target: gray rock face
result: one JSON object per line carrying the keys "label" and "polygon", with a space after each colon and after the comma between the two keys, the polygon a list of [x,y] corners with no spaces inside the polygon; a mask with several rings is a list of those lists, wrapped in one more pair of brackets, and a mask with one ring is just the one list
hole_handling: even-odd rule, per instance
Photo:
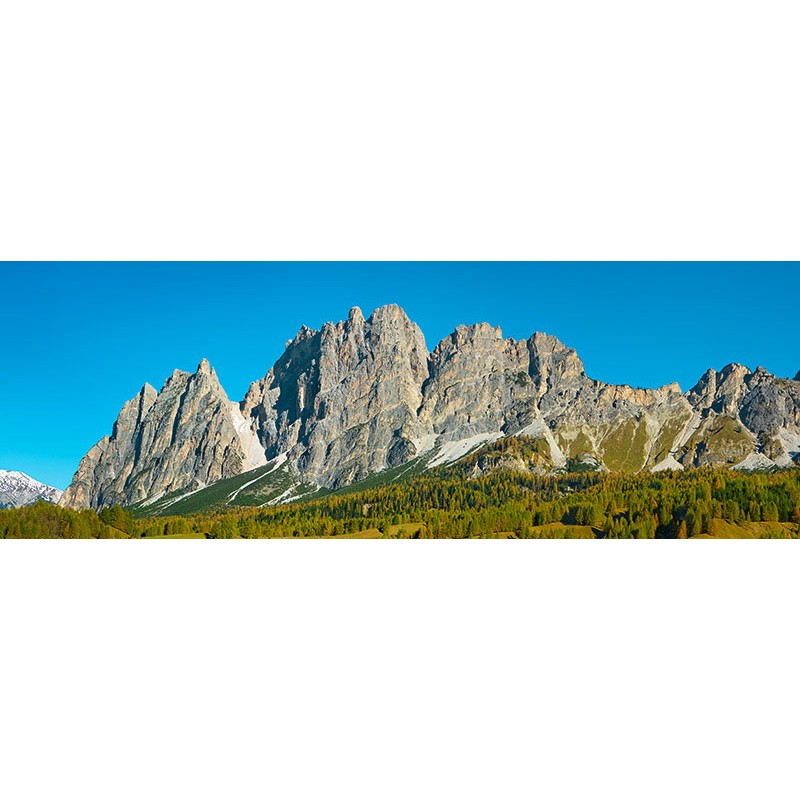
{"label": "gray rock face", "polygon": [[[738,364],[730,364],[718,373],[712,369],[706,372],[695,387],[687,393],[687,399],[700,417],[699,431],[705,434],[697,449],[700,455],[686,460],[687,465],[704,465],[720,466],[741,457],[740,461],[752,456],[762,455],[779,466],[790,466],[797,458],[800,447],[800,382],[776,377],[760,366],[754,371]],[[764,459],[754,459],[753,463],[765,464]]]}
{"label": "gray rock face", "polygon": [[[624,385],[611,385],[588,378],[578,354],[554,337],[538,332],[527,340],[504,339],[501,330],[486,324],[460,326],[434,349],[426,361],[423,337],[398,308],[380,309],[367,324],[355,309],[346,323],[325,326],[320,333],[303,329],[265,380],[253,386],[243,405],[243,413],[257,424],[269,458],[285,452],[303,478],[334,488],[405,461],[434,445],[464,442],[467,448],[500,436],[520,434],[541,438],[548,444],[552,465],[562,467],[571,461],[598,465],[602,470],[630,470],[736,465],[752,454],[765,453],[778,464],[790,463],[800,448],[796,398],[800,384],[779,380],[765,371],[732,365],[717,373],[712,370],[685,396],[676,383],[657,389],[637,389]],[[402,322],[403,335],[390,341],[362,333],[384,314]]]}
{"label": "gray rock face", "polygon": [[742,396],[738,411],[740,417],[747,427],[758,434],[762,433],[777,434],[781,428],[791,428],[800,426],[800,382],[777,379],[765,370],[760,367],[745,378],[746,390]]}
{"label": "gray rock face", "polygon": [[242,415],[251,420],[269,458],[286,453],[303,478],[330,487],[345,485],[383,469],[401,464],[417,453],[413,441],[422,430],[416,413],[422,401],[421,386],[428,376],[427,351],[423,335],[399,307],[391,305],[379,309],[366,321],[358,308],[352,309],[347,321],[336,324],[328,323],[318,332],[303,327],[283,355],[264,379],[252,385],[242,404]]}
{"label": "gray rock face", "polygon": [[101,439],[84,457],[72,482],[60,500],[63,505],[76,508],[87,507],[99,508],[116,504],[129,505],[157,498],[174,491],[189,491],[240,473],[245,468],[267,463],[262,450],[252,448],[252,437],[236,405],[231,403],[220,385],[216,373],[204,358],[195,374],[175,370],[159,393],[147,383],[136,397],[126,403],[113,427],[112,434]]}
{"label": "gray rock face", "polygon": [[741,404],[742,399],[748,390],[748,379],[752,374],[748,368],[739,364],[732,363],[725,367],[719,372],[710,368],[702,377],[696,386],[687,393],[687,398],[695,409],[700,411],[711,409],[717,414],[736,414]]}
{"label": "gray rock face", "polygon": [[525,402],[531,397],[533,388],[529,372],[529,355],[526,343],[502,338],[501,330],[485,324],[459,327],[435,348],[430,358],[430,376],[424,385],[420,418],[426,430],[441,435],[445,441],[465,438],[485,433],[499,431],[508,423],[509,409],[516,404]]}
{"label": "gray rock face", "polygon": [[[564,466],[570,459],[615,468],[643,468],[656,453],[650,452],[666,424],[678,416],[691,414],[677,384],[654,391],[609,385],[588,378],[578,354],[555,338],[539,332],[527,340],[502,339],[501,329],[483,325],[461,327],[435,349],[431,357],[430,378],[423,388],[424,399],[420,417],[445,441],[464,439],[482,434],[513,435],[518,433],[546,439],[554,466]],[[625,441],[615,449],[616,438],[636,439],[633,454]],[[625,448],[624,458],[616,457],[618,448]],[[642,426],[645,434],[635,437],[637,427]]]}
{"label": "gray rock face", "polygon": [[[655,390],[608,384],[588,378],[578,354],[554,337],[539,332],[526,340],[503,339],[501,330],[486,324],[460,326],[429,354],[421,331],[397,305],[380,307],[368,319],[355,307],[345,322],[327,323],[318,331],[303,327],[265,377],[251,385],[242,403],[231,403],[205,359],[194,375],[176,371],[159,392],[148,386],[124,406],[110,436],[103,439],[86,455],[61,502],[76,507],[142,503],[175,492],[187,492],[280,458],[300,481],[330,488],[341,487],[431,451],[430,465],[448,463],[483,443],[518,434],[533,439],[528,460],[538,471],[580,464],[613,471],[676,469],[695,466],[790,465],[800,457],[800,382],[780,379],[763,370],[732,364],[719,372],[710,369],[686,395],[675,383]],[[509,454],[488,460],[497,464],[516,463]]]}
{"label": "gray rock face", "polygon": [[503,339],[501,330],[485,324],[461,327],[436,347],[430,359],[430,378],[423,388],[424,400],[420,417],[447,441],[494,431],[514,433],[547,415],[555,416],[582,392],[596,393],[599,384],[586,378],[582,362],[573,349],[567,348],[554,337],[537,333],[528,340]]}
{"label": "gray rock face", "polygon": [[738,364],[730,364],[719,372],[709,369],[696,385],[686,394],[690,402],[697,410],[711,409],[718,414],[740,415],[749,428],[755,432],[773,431],[777,428],[800,424],[800,381],[777,378],[761,366],[754,371]]}

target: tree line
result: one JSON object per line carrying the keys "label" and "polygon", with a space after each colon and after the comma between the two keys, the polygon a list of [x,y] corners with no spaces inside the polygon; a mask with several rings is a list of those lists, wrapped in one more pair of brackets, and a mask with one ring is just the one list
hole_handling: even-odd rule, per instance
{"label": "tree line", "polygon": [[606,474],[595,472],[543,475],[499,471],[473,478],[458,470],[440,469],[397,483],[282,506],[232,509],[183,517],[135,518],[130,511],[117,507],[80,513],[41,502],[26,508],[0,511],[0,538],[101,538],[175,536],[204,536],[208,538],[334,537],[374,531],[388,536],[400,526],[414,525],[414,535],[424,538],[463,538],[510,535],[520,538],[554,538],[589,531],[599,538],[686,538],[714,534],[715,519],[746,527],[752,523],[779,523],[783,525],[761,526],[761,535],[800,536],[800,470],[792,469],[763,475],[708,469],[652,474]]}

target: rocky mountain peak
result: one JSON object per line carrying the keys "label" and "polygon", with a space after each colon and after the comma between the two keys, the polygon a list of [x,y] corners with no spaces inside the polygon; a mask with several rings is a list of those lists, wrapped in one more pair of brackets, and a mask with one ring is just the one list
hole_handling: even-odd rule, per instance
{"label": "rocky mountain peak", "polygon": [[715,369],[709,368],[687,394],[687,398],[691,405],[701,410],[710,407],[714,401],[716,397],[718,382],[721,376]]}
{"label": "rocky mountain peak", "polygon": [[242,403],[230,403],[209,360],[202,358],[195,374],[175,370],[158,393],[149,383],[123,407],[110,435],[102,439],[84,458],[62,502],[76,506],[142,503],[187,492],[279,458],[299,481],[335,489],[398,465],[437,447],[434,465],[501,436],[518,435],[532,438],[551,469],[578,462],[609,470],[630,471],[704,465],[736,465],[754,453],[781,465],[791,464],[800,449],[800,372],[795,381],[779,380],[760,366],[754,372],[735,362],[718,371],[710,368],[685,396],[676,382],[653,390],[590,380],[577,353],[554,336],[537,332],[527,339],[504,338],[501,329],[486,322],[459,326],[429,353],[421,330],[398,305],[391,304],[375,309],[367,319],[358,307],[351,308],[345,320],[325,323],[318,331],[303,325],[265,376],[251,385]]}
{"label": "rocky mountain peak", "polygon": [[82,460],[70,486],[61,498],[61,503],[68,506],[97,508],[117,504],[130,504],[154,499],[173,492],[189,491],[267,462],[262,449],[252,447],[252,436],[235,403],[231,404],[208,360],[202,359],[195,374],[175,370],[158,394],[147,383],[136,397],[124,404],[109,436],[103,437]]}
{"label": "rocky mountain peak", "polygon": [[479,323],[472,325],[459,325],[454,332],[439,343],[431,354],[429,365],[430,376],[423,388],[423,403],[420,409],[420,420],[436,434],[441,434],[447,441],[487,434],[498,433],[508,422],[506,411],[516,398],[528,397],[531,393],[530,360],[526,342],[503,338],[502,330],[487,323]]}
{"label": "rocky mountain peak", "polygon": [[356,480],[408,458],[420,429],[415,415],[422,399],[421,388],[428,375],[428,354],[422,332],[397,305],[389,305],[376,309],[367,320],[359,308],[353,307],[345,321],[324,323],[320,332],[297,338],[263,380],[252,385],[241,407],[244,417],[251,421],[269,458],[286,453],[304,477],[331,486]]}
{"label": "rocky mountain peak", "polygon": [[285,350],[295,345],[298,345],[312,338],[320,332],[310,328],[303,324],[293,339],[287,340],[285,344]]}
{"label": "rocky mountain peak", "polygon": [[62,494],[60,490],[42,483],[21,472],[0,469],[0,508],[14,508],[29,505],[41,500],[53,503],[57,503]]}
{"label": "rocky mountain peak", "polygon": [[[543,397],[550,392],[556,391],[556,387],[561,387],[561,391],[577,392],[587,381],[583,363],[573,348],[566,347],[557,337],[541,333],[536,333],[527,340],[530,375],[536,387],[538,396]],[[546,405],[552,401],[544,401]]]}
{"label": "rocky mountain peak", "polygon": [[[405,311],[398,304],[386,304],[374,310],[370,316],[369,321],[372,325],[382,320],[386,320],[390,319],[399,321],[403,324],[408,325],[412,324]],[[354,311],[360,312],[360,310],[355,306]]]}
{"label": "rocky mountain peak", "polygon": [[716,385],[716,380],[718,373],[714,368],[709,368],[701,377],[698,382],[694,388],[700,387],[702,388],[708,386],[712,384]]}
{"label": "rocky mountain peak", "polygon": [[189,383],[204,387],[209,391],[219,395],[227,397],[215,369],[206,358],[202,358],[194,373],[186,373]]}
{"label": "rocky mountain peak", "polygon": [[157,390],[146,382],[139,393],[133,398],[124,404],[114,424],[112,437],[133,435],[132,433],[145,417],[156,400],[158,396]]}
{"label": "rocky mountain peak", "polygon": [[736,362],[732,362],[727,365],[720,371],[719,376],[722,382],[729,380],[737,382],[743,380],[753,372],[746,366]]}
{"label": "rocky mountain peak", "polygon": [[752,451],[752,442],[757,442],[761,452],[780,466],[790,465],[800,441],[800,386],[790,381],[781,381],[764,368],[759,366],[754,372],[742,364],[730,363],[719,372],[711,369],[706,372],[695,387],[688,392],[686,397],[693,409],[701,414],[710,424],[716,416],[732,420],[734,436],[738,436],[740,449]]}
{"label": "rocky mountain peak", "polygon": [[352,325],[363,325],[364,321],[364,316],[361,310],[358,306],[355,306],[350,309],[348,316],[348,321],[352,327]]}
{"label": "rocky mountain peak", "polygon": [[543,332],[535,332],[529,339],[531,349],[541,353],[549,353],[560,352],[568,349],[557,337]]}
{"label": "rocky mountain peak", "polygon": [[480,323],[465,325],[458,325],[451,337],[456,344],[462,344],[467,342],[486,341],[502,341],[503,337],[502,330],[499,326],[495,327],[485,321]]}

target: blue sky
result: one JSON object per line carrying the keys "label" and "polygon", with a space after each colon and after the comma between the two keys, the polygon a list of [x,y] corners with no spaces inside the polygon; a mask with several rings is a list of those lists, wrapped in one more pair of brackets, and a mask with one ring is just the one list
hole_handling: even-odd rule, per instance
{"label": "blue sky", "polygon": [[317,329],[324,321],[344,319],[352,305],[359,305],[367,316],[376,306],[399,303],[424,332],[430,350],[458,324],[485,321],[501,326],[505,335],[523,339],[538,330],[554,334],[580,354],[591,378],[650,387],[676,380],[687,390],[708,367],[719,368],[732,361],[763,366],[782,377],[793,377],[800,368],[800,264],[634,263],[360,263],[313,264],[203,263],[1,264],[3,363],[0,372],[0,468],[17,469],[64,489],[83,454],[110,429],[122,404],[147,381],[159,389],[173,369],[193,370],[203,356],[212,361],[231,399],[241,399],[251,381],[262,378],[302,323]]}

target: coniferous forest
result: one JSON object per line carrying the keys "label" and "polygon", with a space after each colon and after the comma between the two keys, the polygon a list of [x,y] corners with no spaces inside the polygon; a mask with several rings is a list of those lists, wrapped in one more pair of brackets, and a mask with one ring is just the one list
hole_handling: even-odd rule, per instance
{"label": "coniferous forest", "polygon": [[0,510],[0,538],[304,538],[327,537],[356,538],[597,538],[636,539],[669,538],[800,538],[800,469],[763,473],[749,473],[709,469],[651,474],[608,474],[596,472],[574,472],[544,476],[501,470],[477,477],[468,477],[469,461],[459,469],[438,469],[402,482],[356,491],[346,491],[311,500],[285,505],[235,509],[178,517],[137,518],[131,511],[116,506],[99,511],[73,511],[43,502],[25,508]]}

